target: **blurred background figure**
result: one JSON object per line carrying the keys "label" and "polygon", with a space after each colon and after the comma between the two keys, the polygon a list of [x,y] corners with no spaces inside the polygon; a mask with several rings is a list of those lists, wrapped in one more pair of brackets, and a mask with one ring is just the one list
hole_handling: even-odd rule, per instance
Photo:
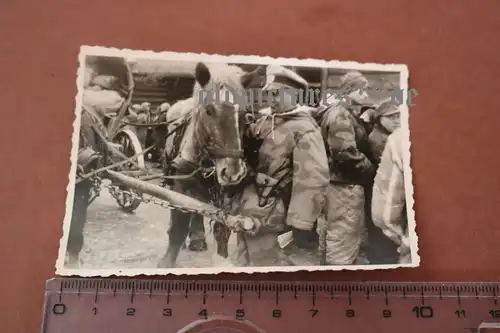
{"label": "blurred background figure", "polygon": [[[163,163],[162,159],[164,155],[163,153],[166,141],[166,135],[168,134],[168,130],[167,126],[151,126],[151,137],[154,143],[156,143],[156,149],[151,151],[152,159],[157,159],[161,165]],[[159,124],[166,123],[167,119],[167,113],[170,108],[170,103],[163,103],[157,107],[152,117],[152,124]]]}
{"label": "blurred background figure", "polygon": [[[151,104],[148,102],[144,102],[139,106],[137,114],[137,119],[136,123],[139,125],[143,125],[144,126],[138,126],[136,129],[137,136],[139,140],[142,144],[146,143],[148,131],[148,127],[144,125],[146,125],[150,123],[150,116]],[[148,156],[145,157],[149,157],[149,154]]]}
{"label": "blurred background figure", "polygon": [[141,108],[143,112],[149,114],[151,110],[151,104],[148,102],[144,102],[141,104]]}
{"label": "blurred background figure", "polygon": [[165,102],[166,103],[163,103],[159,106],[158,111],[157,119],[155,121],[161,122],[165,122],[166,121],[167,113],[171,106],[170,104]]}

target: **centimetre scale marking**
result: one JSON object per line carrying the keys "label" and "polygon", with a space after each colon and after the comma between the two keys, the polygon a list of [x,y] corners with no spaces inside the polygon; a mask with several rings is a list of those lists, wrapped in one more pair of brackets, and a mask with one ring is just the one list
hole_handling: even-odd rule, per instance
{"label": "centimetre scale marking", "polygon": [[[194,282],[182,281],[160,281],[134,280],[126,282],[122,280],[101,280],[56,279],[48,281],[46,290],[47,294],[57,294],[58,303],[54,304],[51,311],[53,315],[64,315],[67,311],[68,305],[64,304],[64,294],[75,294],[79,297],[93,294],[94,303],[93,314],[97,316],[98,310],[97,305],[102,294],[110,294],[114,296],[128,294],[130,303],[134,303],[136,296],[146,296],[150,299],[155,293],[160,294],[166,290],[166,303],[169,304],[171,295],[175,294],[185,298],[198,295],[202,296],[203,305],[207,303],[208,293],[215,291],[223,300],[228,290],[230,296],[239,296],[239,304],[243,303],[244,293],[252,292],[257,294],[258,299],[269,298],[270,294],[274,294],[275,304],[279,304],[281,294],[286,293],[292,293],[295,300],[299,299],[298,294],[311,295],[312,308],[308,310],[312,319],[321,311],[315,307],[317,298],[319,293],[334,300],[334,295],[347,297],[349,305],[345,310],[345,317],[352,318],[356,316],[356,310],[351,307],[356,296],[361,296],[368,301],[372,300],[374,295],[384,296],[385,306],[381,312],[382,318],[393,318],[392,312],[388,307],[390,298],[420,298],[421,306],[415,306],[410,310],[418,318],[434,318],[436,310],[431,306],[425,304],[425,299],[434,298],[442,300],[451,298],[455,299],[457,306],[454,316],[458,319],[467,317],[466,309],[461,308],[463,297],[482,301],[492,297],[492,306],[497,304],[497,293],[500,289],[500,283],[476,284],[471,283],[465,284],[456,283],[446,284],[418,283],[330,283],[283,283],[263,282],[251,283],[199,281]],[[491,308],[487,315],[496,321],[500,320],[500,309]],[[235,314],[236,318],[242,320],[246,317],[244,308],[237,308]],[[282,310],[275,308],[272,312],[272,317],[280,319],[282,315]],[[130,307],[126,309],[126,316],[136,316],[136,308]],[[173,313],[172,308],[163,308],[163,316],[172,317]],[[200,318],[208,319],[208,310],[205,308],[198,313]],[[475,329],[466,329],[473,333]]]}
{"label": "centimetre scale marking", "polygon": [[[209,291],[220,291],[220,297],[224,299],[226,290],[239,292],[239,303],[243,304],[244,292],[257,292],[258,299],[262,299],[262,292],[267,293],[274,291],[276,305],[280,304],[280,293],[293,291],[293,298],[297,301],[299,293],[310,293],[312,305],[316,305],[317,292],[329,292],[330,299],[334,299],[334,292],[347,293],[347,298],[349,305],[353,305],[353,293],[364,292],[365,299],[371,300],[371,292],[383,292],[385,304],[388,305],[390,297],[398,297],[394,293],[399,291],[403,298],[408,298],[408,289],[417,295],[417,291],[423,307],[425,304],[425,299],[433,296],[443,300],[443,289],[450,294],[448,298],[453,297],[460,307],[463,296],[461,292],[468,292],[476,299],[480,299],[479,293],[489,293],[495,305],[498,303],[497,292],[500,288],[500,284],[493,284],[489,286],[480,285],[476,286],[472,285],[452,284],[448,286],[426,284],[414,285],[395,284],[389,287],[393,294],[389,296],[387,285],[363,284],[355,285],[351,284],[345,285],[341,283],[317,287],[313,284],[300,284],[295,283],[287,285],[283,283],[264,283],[254,284],[250,282],[244,283],[214,283],[201,281],[193,283],[160,281],[161,282],[143,281],[125,283],[121,281],[103,280],[95,281],[62,281],[60,283],[57,291],[60,304],[65,293],[75,293],[79,296],[91,289],[94,294],[94,302],[98,304],[99,294],[105,293],[107,289],[111,289],[114,297],[120,292],[129,292],[130,302],[133,303],[136,296],[139,290],[147,290],[150,299],[157,291],[166,290],[166,300],[168,305],[172,291],[179,293],[182,289],[185,299],[189,296],[198,294],[197,290],[202,290],[202,300],[205,305]],[[427,293],[432,293],[437,291],[437,295],[428,296]]]}

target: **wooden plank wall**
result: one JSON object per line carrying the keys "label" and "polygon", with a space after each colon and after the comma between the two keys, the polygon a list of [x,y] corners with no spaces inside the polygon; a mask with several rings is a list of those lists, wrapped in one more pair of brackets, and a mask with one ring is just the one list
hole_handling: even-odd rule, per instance
{"label": "wooden plank wall", "polygon": [[191,97],[195,78],[185,77],[151,78],[151,76],[135,74],[135,88],[132,97],[132,104],[139,104],[145,102],[149,102],[154,107],[155,107],[165,102],[172,104],[179,100]]}
{"label": "wooden plank wall", "polygon": [[[172,104],[181,99],[189,98],[192,94],[192,89],[194,82],[194,78],[188,77],[166,77],[160,78],[145,74],[134,74],[135,80],[135,88],[132,99],[133,104],[148,102],[155,106],[165,102]],[[321,100],[325,87],[337,91],[340,87],[340,78],[347,72],[335,69],[329,69],[296,67],[292,68],[309,82],[311,88],[318,88],[321,92],[317,100]],[[368,92],[378,99],[389,97],[397,92],[399,88],[399,73],[375,72],[363,72],[372,87],[376,87],[378,89],[372,89]],[[251,83],[250,88],[259,89],[264,86],[266,78],[265,74],[263,74]],[[258,65],[239,65],[247,71],[255,69]],[[254,93],[254,99],[251,103],[258,109],[258,96]],[[262,105],[267,107],[266,94],[262,94]]]}
{"label": "wooden plank wall", "polygon": [[[323,97],[324,89],[326,88],[338,91],[340,87],[340,79],[348,70],[315,68],[313,67],[292,67],[284,66],[293,70],[303,77],[307,81],[309,82],[311,88],[316,88],[320,90],[320,94],[315,101],[320,101]],[[368,80],[370,85],[373,88],[368,91],[374,98],[379,99],[387,98],[394,94],[398,93],[399,89],[399,73],[374,71],[361,71]],[[251,88],[262,88],[265,83],[265,73],[252,83]],[[254,70],[258,65],[240,65],[244,70],[249,71]],[[263,94],[264,104],[266,104],[265,98],[267,94]]]}

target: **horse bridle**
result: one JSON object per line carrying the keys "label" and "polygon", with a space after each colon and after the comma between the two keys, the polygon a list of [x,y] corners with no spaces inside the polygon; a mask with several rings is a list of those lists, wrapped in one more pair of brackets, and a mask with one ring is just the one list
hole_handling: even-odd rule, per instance
{"label": "horse bridle", "polygon": [[[216,147],[205,147],[205,149],[210,156],[210,157],[217,158],[244,158],[244,152],[243,148],[239,149],[231,149]],[[255,118],[252,114],[247,111],[240,111],[243,113],[247,125],[255,120]]]}
{"label": "horse bridle", "polygon": [[[215,146],[204,146],[203,149],[209,156],[204,156],[211,160],[214,158],[244,158],[244,149],[228,149],[222,148]],[[164,176],[163,178],[166,179],[177,180],[182,179],[180,180],[190,179],[200,172],[207,178],[212,175],[214,170],[214,166],[209,167],[203,166],[204,157],[198,166],[194,165],[193,164],[194,170],[188,174]],[[255,120],[255,116],[252,114],[247,112],[243,112],[247,125]]]}
{"label": "horse bridle", "polygon": [[228,149],[213,147],[206,147],[205,149],[211,157],[218,158],[242,158],[244,157],[244,153],[243,149]]}

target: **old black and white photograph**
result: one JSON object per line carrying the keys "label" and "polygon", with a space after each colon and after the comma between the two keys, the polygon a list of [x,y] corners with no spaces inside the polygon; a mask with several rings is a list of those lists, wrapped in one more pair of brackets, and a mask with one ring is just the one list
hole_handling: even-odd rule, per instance
{"label": "old black and white photograph", "polygon": [[408,68],[405,64],[381,64],[347,61],[148,51],[82,46],[76,67],[76,101],[74,110],[75,117],[66,208],[56,273],[60,275],[103,276],[117,275],[198,274],[229,272],[264,272],[389,269],[420,266],[415,220],[410,149]]}

